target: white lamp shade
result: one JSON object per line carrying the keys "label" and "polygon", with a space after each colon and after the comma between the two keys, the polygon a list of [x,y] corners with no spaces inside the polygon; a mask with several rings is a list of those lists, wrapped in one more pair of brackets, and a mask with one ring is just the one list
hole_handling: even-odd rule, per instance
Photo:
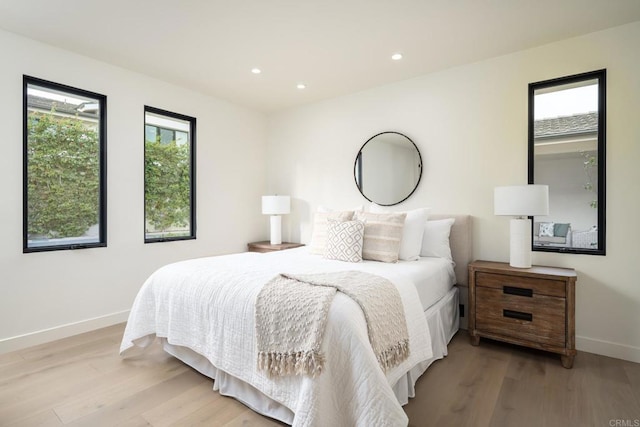
{"label": "white lamp shade", "polygon": [[262,213],[268,215],[275,215],[290,214],[290,196],[284,196],[274,195],[272,196],[262,196]]}
{"label": "white lamp shade", "polygon": [[548,193],[548,185],[522,185],[520,186],[510,186],[496,187],[494,190],[494,215],[521,216],[548,215],[549,208]]}

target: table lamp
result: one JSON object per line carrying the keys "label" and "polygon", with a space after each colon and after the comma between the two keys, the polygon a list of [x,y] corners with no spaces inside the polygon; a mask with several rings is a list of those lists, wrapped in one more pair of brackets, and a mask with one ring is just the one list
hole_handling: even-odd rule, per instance
{"label": "table lamp", "polygon": [[271,215],[270,220],[270,244],[282,244],[281,233],[281,215],[290,213],[290,196],[268,195],[270,196],[262,196],[262,213],[266,215]]}
{"label": "table lamp", "polygon": [[514,216],[510,223],[510,266],[518,268],[531,268],[531,220],[527,217],[537,215],[548,215],[548,185],[521,185],[519,186],[503,186],[494,188],[494,215]]}

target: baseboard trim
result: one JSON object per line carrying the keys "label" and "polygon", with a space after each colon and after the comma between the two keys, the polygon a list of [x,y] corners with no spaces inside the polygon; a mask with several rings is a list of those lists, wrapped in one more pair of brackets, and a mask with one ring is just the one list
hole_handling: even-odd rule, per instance
{"label": "baseboard trim", "polygon": [[0,354],[23,349],[29,347],[49,342],[113,325],[127,321],[129,314],[129,310],[125,310],[107,315],[46,329],[3,339],[0,340]]}
{"label": "baseboard trim", "polygon": [[576,336],[576,347],[579,351],[583,351],[638,363],[640,363],[640,348],[632,346],[584,337]]}

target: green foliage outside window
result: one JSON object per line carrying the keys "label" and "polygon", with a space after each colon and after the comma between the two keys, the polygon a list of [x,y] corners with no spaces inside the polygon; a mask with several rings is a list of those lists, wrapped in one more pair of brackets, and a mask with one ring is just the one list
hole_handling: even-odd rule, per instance
{"label": "green foliage outside window", "polygon": [[[60,238],[81,236],[92,226],[99,222],[99,194],[100,176],[98,132],[84,121],[74,117],[59,117],[52,113],[28,112],[28,235],[32,238]],[[190,144],[162,143],[158,141],[145,141],[145,205],[147,226],[154,232],[172,232],[178,228],[188,226],[190,218]]]}
{"label": "green foliage outside window", "polygon": [[146,222],[157,232],[171,231],[178,227],[184,227],[189,225],[190,215],[190,149],[189,144],[177,144],[175,140],[168,143],[161,143],[159,138],[155,141],[145,141],[145,202]]}
{"label": "green foliage outside window", "polygon": [[28,235],[50,238],[76,237],[84,234],[90,226],[98,223],[99,207],[99,183],[100,179],[99,162],[99,134],[77,118],[59,117],[52,114],[28,112],[28,189]]}

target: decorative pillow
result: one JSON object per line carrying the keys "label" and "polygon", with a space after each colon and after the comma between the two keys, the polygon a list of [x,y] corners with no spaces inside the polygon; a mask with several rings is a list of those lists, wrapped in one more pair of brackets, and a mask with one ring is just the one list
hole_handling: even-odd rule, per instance
{"label": "decorative pillow", "polygon": [[539,236],[542,237],[553,237],[554,235],[554,223],[550,222],[541,222],[540,225],[539,232]]}
{"label": "decorative pillow", "polygon": [[566,237],[568,233],[570,225],[569,223],[555,223],[553,228],[553,232],[554,236],[559,237]]}
{"label": "decorative pillow", "polygon": [[327,220],[333,220],[341,222],[352,220],[353,215],[353,211],[345,211],[341,212],[317,212],[314,216],[314,221],[309,253],[323,255],[325,254],[327,237]]}
{"label": "decorative pillow", "polygon": [[340,222],[329,219],[327,230],[327,244],[325,254],[325,258],[349,262],[362,262],[362,256],[364,229],[364,222],[360,221],[350,221]]}
{"label": "decorative pillow", "polygon": [[[407,214],[404,224],[398,259],[403,260],[413,261],[419,259],[425,225],[428,219],[428,213],[431,208],[420,208],[404,212]],[[373,203],[370,207],[370,211],[374,213],[379,213],[392,212],[387,208]]]}
{"label": "decorative pillow", "polygon": [[441,220],[430,220],[426,222],[422,243],[421,256],[445,258],[453,262],[449,240],[451,228],[455,221],[454,217]]}
{"label": "decorative pillow", "polygon": [[365,222],[364,230],[363,259],[386,262],[397,262],[400,248],[404,223],[406,217],[406,213],[378,213],[356,212],[354,218],[356,220]]}

